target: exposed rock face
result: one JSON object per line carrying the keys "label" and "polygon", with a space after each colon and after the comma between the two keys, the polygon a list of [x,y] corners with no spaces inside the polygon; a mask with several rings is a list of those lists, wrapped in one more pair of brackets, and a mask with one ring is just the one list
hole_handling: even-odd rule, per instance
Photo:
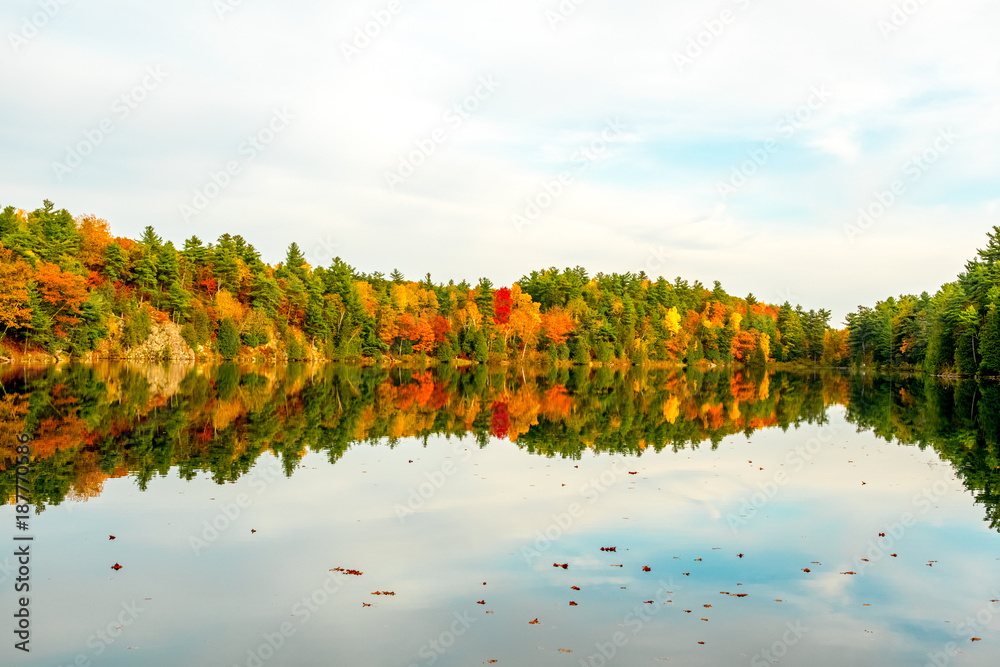
{"label": "exposed rock face", "polygon": [[171,322],[154,322],[149,337],[141,345],[123,351],[115,356],[119,358],[135,360],[159,360],[166,359],[195,361],[195,354],[180,335],[180,326]]}

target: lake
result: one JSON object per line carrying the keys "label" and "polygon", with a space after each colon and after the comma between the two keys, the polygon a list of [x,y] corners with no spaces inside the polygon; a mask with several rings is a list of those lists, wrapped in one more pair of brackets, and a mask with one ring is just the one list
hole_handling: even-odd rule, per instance
{"label": "lake", "polygon": [[[0,410],[6,556],[0,563],[4,615],[27,614],[30,653],[15,650],[18,635],[7,632],[3,665],[367,665],[408,667],[430,665],[995,665],[1000,651],[1000,387],[968,381],[835,373],[654,371],[575,368],[536,373],[483,367],[424,371],[333,366],[204,367],[111,365],[3,368]],[[17,434],[30,436],[30,515],[15,511]],[[14,592],[20,576],[15,550],[30,544],[29,592]]]}

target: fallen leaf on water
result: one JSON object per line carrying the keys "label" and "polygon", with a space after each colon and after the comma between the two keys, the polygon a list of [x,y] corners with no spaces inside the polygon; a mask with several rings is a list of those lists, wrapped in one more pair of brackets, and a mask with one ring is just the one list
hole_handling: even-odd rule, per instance
{"label": "fallen leaf on water", "polygon": [[485,600],[481,600],[476,602],[480,605],[485,605]]}
{"label": "fallen leaf on water", "polygon": [[868,603],[864,603],[863,606],[870,606],[872,605]]}
{"label": "fallen leaf on water", "polygon": [[683,610],[685,614],[686,613],[692,613],[692,610]]}
{"label": "fallen leaf on water", "polygon": [[257,532],[256,529],[251,529],[251,532],[252,534]]}
{"label": "fallen leaf on water", "polygon": [[883,532],[881,532],[877,535],[880,537],[885,537],[885,533]]}
{"label": "fallen leaf on water", "polygon": [[697,559],[693,559],[697,562],[704,560],[701,558],[695,558]]}
{"label": "fallen leaf on water", "polygon": [[528,624],[539,624],[539,621],[537,617],[533,620],[528,622],[530,623]]}
{"label": "fallen leaf on water", "polygon": [[579,591],[580,589],[580,587],[576,586],[571,586],[571,589],[574,590]]}
{"label": "fallen leaf on water", "polygon": [[559,564],[557,563],[553,563],[553,567],[560,567],[564,569],[568,569],[568,563]]}
{"label": "fallen leaf on water", "polygon": [[623,564],[611,564],[611,567],[623,567]]}
{"label": "fallen leaf on water", "polygon": [[844,572],[840,572],[841,574],[846,575],[854,575],[857,573],[853,571],[846,571]]}
{"label": "fallen leaf on water", "polygon": [[869,559],[865,558],[862,558],[861,561],[866,562],[870,562]]}
{"label": "fallen leaf on water", "polygon": [[890,554],[891,557],[897,557],[899,556],[895,553]]}
{"label": "fallen leaf on water", "polygon": [[648,566],[643,566],[642,570],[643,572],[647,572],[651,571],[651,568]]}
{"label": "fallen leaf on water", "polygon": [[113,540],[116,539],[116,536],[112,535],[109,535],[109,540]]}
{"label": "fallen leaf on water", "polygon": [[780,599],[775,599],[776,602],[781,602],[784,600]]}
{"label": "fallen leaf on water", "polygon": [[690,576],[690,572],[686,572],[681,574],[684,576]]}
{"label": "fallen leaf on water", "polygon": [[726,595],[730,595],[730,593],[726,591],[720,591],[720,594]]}
{"label": "fallen leaf on water", "polygon": [[116,571],[122,569],[123,566],[122,566],[116,562],[112,567],[111,565],[111,569],[116,570]]}
{"label": "fallen leaf on water", "polygon": [[569,606],[578,606],[576,602],[574,601],[570,601],[569,604]]}
{"label": "fallen leaf on water", "polygon": [[487,664],[493,664],[499,662],[495,659],[490,659],[492,660],[486,660]]}
{"label": "fallen leaf on water", "polygon": [[637,471],[633,472],[634,471],[629,471],[628,474],[633,475],[639,474],[638,473]]}
{"label": "fallen leaf on water", "polygon": [[969,640],[974,642],[977,641],[981,641],[981,638],[977,637],[973,637]]}
{"label": "fallen leaf on water", "polygon": [[812,571],[808,568],[802,568],[802,571],[808,573]]}
{"label": "fallen leaf on water", "polygon": [[707,622],[709,620],[706,618],[701,618],[700,620]]}
{"label": "fallen leaf on water", "polygon": [[743,558],[744,556],[744,554],[742,553],[740,553],[736,555],[740,558]]}
{"label": "fallen leaf on water", "polygon": [[702,645],[706,643],[703,641],[698,641],[698,644],[702,644]]}
{"label": "fallen leaf on water", "polygon": [[601,547],[600,549],[601,551],[612,552],[616,552],[616,547]]}
{"label": "fallen leaf on water", "polygon": [[707,608],[711,608],[713,606],[710,604],[704,604],[703,607]]}
{"label": "fallen leaf on water", "polygon": [[654,601],[652,600],[648,600],[643,602],[646,604],[654,604]]}
{"label": "fallen leaf on water", "polygon": [[733,594],[731,595],[737,597],[741,598],[746,597],[749,595],[745,593],[739,593],[737,594]]}
{"label": "fallen leaf on water", "polygon": [[565,649],[561,648],[557,650],[565,653],[569,653],[573,652],[569,649]]}
{"label": "fallen leaf on water", "polygon": [[368,607],[373,606],[369,603],[362,603],[363,607]]}
{"label": "fallen leaf on water", "polygon": [[370,593],[373,595],[381,595],[394,596],[396,592],[388,591],[377,591]]}

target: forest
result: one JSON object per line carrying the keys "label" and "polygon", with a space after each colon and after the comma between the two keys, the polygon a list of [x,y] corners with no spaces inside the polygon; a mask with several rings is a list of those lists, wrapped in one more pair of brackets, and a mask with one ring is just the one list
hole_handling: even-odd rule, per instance
{"label": "forest", "polygon": [[922,370],[935,374],[1000,376],[1000,227],[994,226],[985,248],[977,250],[976,257],[968,262],[955,281],[945,284],[932,297],[927,293],[890,297],[870,307],[863,306],[848,316],[850,356],[853,363],[884,367]]}
{"label": "forest", "polygon": [[364,273],[335,257],[327,267],[309,265],[299,245],[290,243],[284,260],[273,267],[262,261],[260,253],[240,235],[224,234],[211,243],[192,235],[178,247],[148,226],[138,240],[113,236],[107,221],[92,215],[74,215],[46,200],[42,207],[30,212],[7,205],[0,217],[0,355],[12,361],[35,353],[82,360],[171,358],[391,362],[508,363],[762,366],[774,361],[830,365],[846,364],[849,354],[847,332],[830,327],[828,311],[759,302],[752,294],[739,298],[726,293],[717,280],[711,289],[697,281],[648,277],[644,272],[590,276],[583,267],[535,270],[509,286],[496,286],[484,276],[476,284],[407,279],[398,271]]}

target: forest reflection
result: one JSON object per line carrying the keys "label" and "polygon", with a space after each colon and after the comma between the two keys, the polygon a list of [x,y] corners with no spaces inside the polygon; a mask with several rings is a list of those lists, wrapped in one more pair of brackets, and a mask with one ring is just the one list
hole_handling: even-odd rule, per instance
{"label": "forest reflection", "polygon": [[10,503],[15,493],[15,435],[27,432],[32,438],[34,503],[38,507],[99,496],[105,479],[130,475],[143,490],[153,477],[176,473],[187,480],[204,471],[221,484],[246,474],[263,452],[274,452],[289,476],[307,451],[324,452],[333,464],[353,445],[393,446],[402,438],[423,438],[435,434],[466,437],[485,447],[492,438],[506,439],[532,454],[578,458],[587,450],[640,456],[643,452],[716,446],[727,435],[826,422],[830,406],[845,406],[846,420],[891,442],[935,449],[949,463],[986,513],[990,527],[1000,530],[998,503],[1000,416],[1000,386],[969,381],[829,372],[816,373],[622,369],[575,367],[536,372],[499,368],[446,366],[426,371],[333,365],[241,366],[229,363],[211,367],[160,366],[117,364],[3,368],[0,404],[0,487]]}

